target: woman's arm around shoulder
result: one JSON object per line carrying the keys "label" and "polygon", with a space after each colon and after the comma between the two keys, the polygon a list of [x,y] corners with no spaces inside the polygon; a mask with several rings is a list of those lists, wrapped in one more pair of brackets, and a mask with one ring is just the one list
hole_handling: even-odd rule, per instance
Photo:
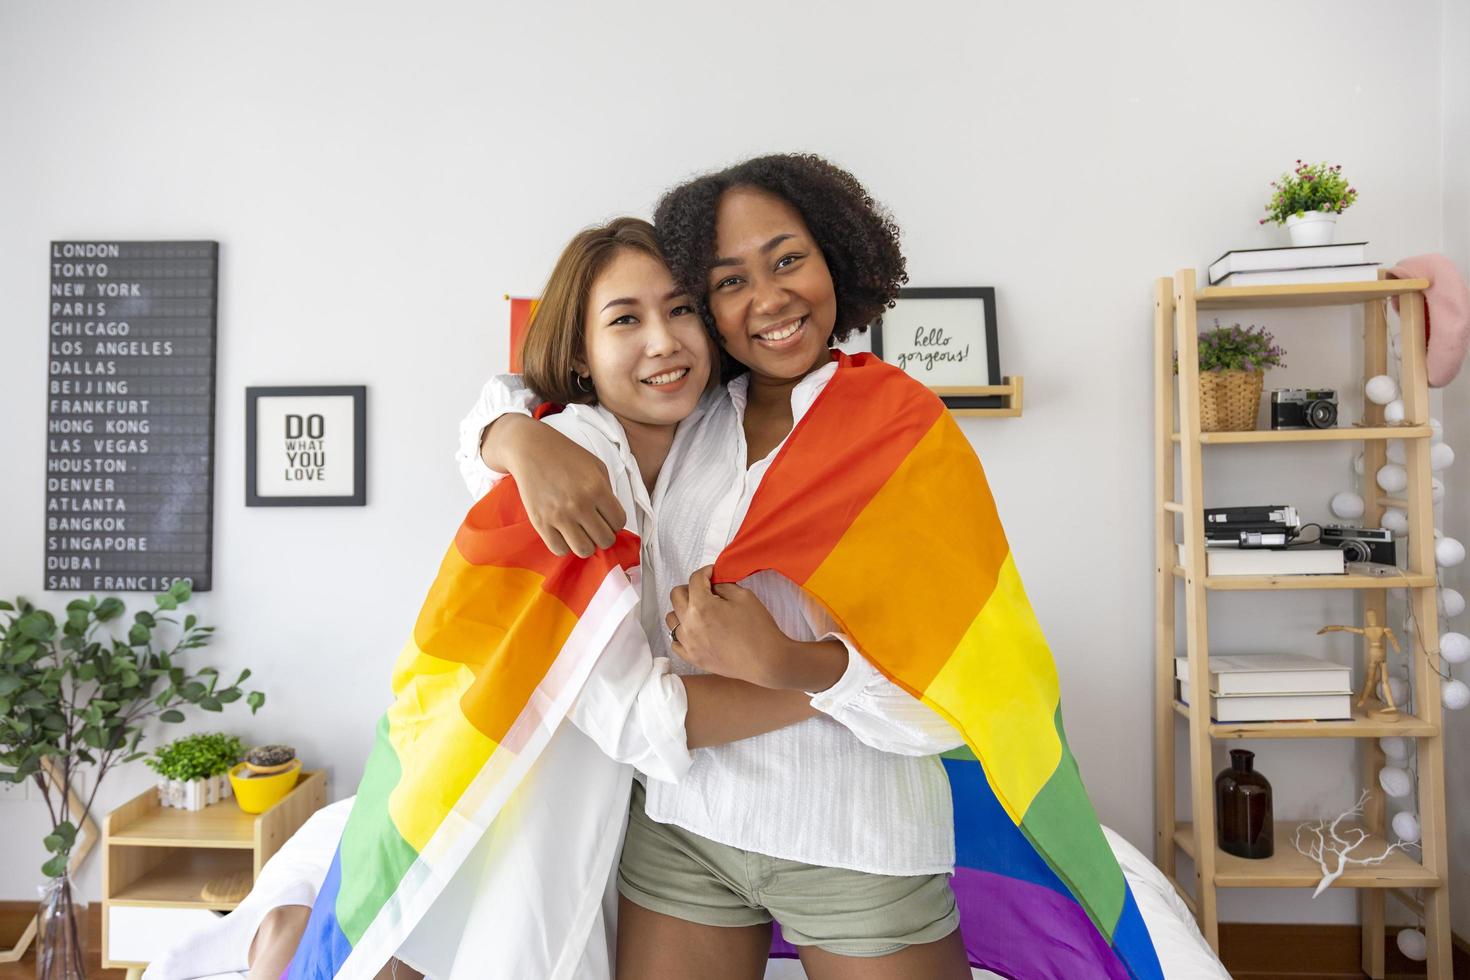
{"label": "woman's arm around shoulder", "polygon": [[460,422],[460,447],[456,457],[468,488],[478,499],[505,473],[514,477],[533,526],[554,554],[588,557],[597,549],[610,546],[617,530],[623,527],[628,515],[609,485],[606,467],[598,458],[554,427],[532,419],[530,411],[540,401],[515,375],[502,375],[489,380],[468,415]]}

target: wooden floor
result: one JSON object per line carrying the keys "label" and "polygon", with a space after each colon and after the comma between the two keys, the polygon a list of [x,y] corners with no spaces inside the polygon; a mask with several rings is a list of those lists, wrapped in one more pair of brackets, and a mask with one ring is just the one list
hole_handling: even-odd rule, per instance
{"label": "wooden floor", "polygon": [[[1238,980],[1337,980],[1365,978],[1360,968],[1360,930],[1354,925],[1293,925],[1220,923],[1221,957],[1232,977]],[[1426,976],[1425,964],[1410,961],[1401,954],[1390,935],[1385,947],[1385,975],[1391,980]],[[1470,954],[1457,945],[1454,951],[1454,978],[1470,978]]]}
{"label": "wooden floor", "polygon": [[[126,970],[101,970],[101,951],[100,904],[91,904],[87,910],[86,939],[89,951],[87,962],[87,980],[125,980]],[[4,903],[0,908],[0,948],[10,948],[23,930],[33,913],[34,906],[26,903],[23,908],[16,908],[22,903]],[[35,945],[17,962],[0,963],[0,980],[35,980],[36,972]]]}

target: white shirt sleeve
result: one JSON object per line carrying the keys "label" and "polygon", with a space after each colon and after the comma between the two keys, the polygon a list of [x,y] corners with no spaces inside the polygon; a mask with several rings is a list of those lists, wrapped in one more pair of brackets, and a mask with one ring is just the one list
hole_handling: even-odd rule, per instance
{"label": "white shirt sleeve", "polygon": [[577,728],[594,740],[605,754],[616,761],[628,763],[651,778],[667,782],[678,782],[693,764],[686,737],[687,694],[682,679],[671,671],[670,659],[653,657],[635,611],[627,616],[602,654],[567,716]]}
{"label": "white shirt sleeve", "polygon": [[[630,764],[653,779],[677,783],[692,766],[685,727],[688,703],[683,680],[672,672],[670,659],[654,657],[637,608],[628,613],[598,657],[567,718],[614,760]],[[625,458],[599,421],[598,410],[585,406],[569,406],[565,411],[546,420],[548,424],[599,458],[608,469],[610,484],[628,516],[629,530],[638,532],[636,504],[631,480],[640,479],[630,455]]]}
{"label": "white shirt sleeve", "polygon": [[484,496],[504,474],[491,470],[483,461],[480,451],[481,440],[485,428],[503,415],[514,413],[529,416],[540,401],[526,386],[520,375],[506,374],[492,377],[484,386],[477,400],[459,426],[459,446],[455,455],[461,474],[471,494],[477,499]]}
{"label": "white shirt sleeve", "polygon": [[927,756],[945,752],[964,744],[959,732],[937,713],[884,676],[862,655],[847,635],[828,631],[819,639],[840,641],[848,649],[848,667],[840,679],[829,689],[812,695],[812,706],[845,726],[863,743],[878,750],[900,755]]}

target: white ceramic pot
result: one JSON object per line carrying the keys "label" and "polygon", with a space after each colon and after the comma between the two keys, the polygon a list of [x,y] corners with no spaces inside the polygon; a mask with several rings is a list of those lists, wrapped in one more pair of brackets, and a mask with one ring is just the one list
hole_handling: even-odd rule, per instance
{"label": "white ceramic pot", "polygon": [[162,806],[191,810],[198,810],[231,797],[233,790],[226,774],[191,781],[161,780],[158,784],[159,801]]}
{"label": "white ceramic pot", "polygon": [[1333,240],[1337,215],[1331,212],[1314,211],[1288,216],[1286,220],[1287,229],[1293,246],[1309,246],[1330,245]]}

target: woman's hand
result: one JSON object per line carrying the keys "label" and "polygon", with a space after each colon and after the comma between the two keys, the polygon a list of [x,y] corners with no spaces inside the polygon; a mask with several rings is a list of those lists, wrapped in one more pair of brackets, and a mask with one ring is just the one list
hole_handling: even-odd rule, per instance
{"label": "woman's hand", "polygon": [[522,502],[535,530],[555,556],[572,553],[583,559],[592,555],[595,550],[612,546],[617,532],[625,526],[626,515],[612,490],[607,469],[600,459],[553,428],[524,416],[515,414],[503,416],[487,428],[481,442],[481,457],[491,469],[510,474],[516,480]]}
{"label": "woman's hand", "polygon": [[666,616],[666,626],[674,632],[672,648],[682,659],[711,673],[743,680],[763,687],[809,691],[825,690],[841,678],[847,663],[847,649],[838,641],[799,642],[791,639],[779,627],[761,601],[750,591],[735,584],[711,584],[711,566],[695,570],[687,586],[677,586],[671,593],[673,611]]}

